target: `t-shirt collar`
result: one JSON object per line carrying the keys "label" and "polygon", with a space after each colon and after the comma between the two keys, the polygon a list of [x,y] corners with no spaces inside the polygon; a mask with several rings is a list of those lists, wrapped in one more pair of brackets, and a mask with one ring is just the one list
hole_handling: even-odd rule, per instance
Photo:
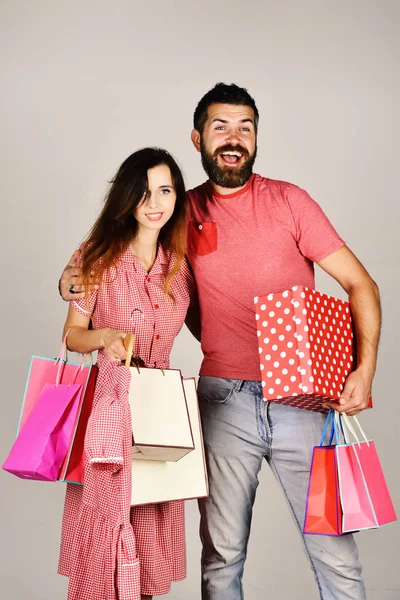
{"label": "t-shirt collar", "polygon": [[210,181],[211,180],[207,180],[206,185],[208,185],[214,197],[224,199],[230,199],[241,195],[247,192],[251,186],[253,182],[255,175],[253,172],[248,181],[244,187],[238,191],[234,192],[230,194],[221,194],[215,191]]}

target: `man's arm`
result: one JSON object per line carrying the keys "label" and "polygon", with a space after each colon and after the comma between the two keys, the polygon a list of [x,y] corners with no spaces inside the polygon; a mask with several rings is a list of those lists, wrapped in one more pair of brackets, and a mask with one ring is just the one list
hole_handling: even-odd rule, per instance
{"label": "man's arm", "polygon": [[356,414],[368,407],[372,383],[376,367],[377,351],[380,334],[381,320],[380,298],[378,287],[366,270],[353,253],[345,246],[318,262],[318,265],[338,282],[348,294],[356,335],[357,361],[356,368],[347,378],[340,398],[339,405],[326,403],[326,406],[332,407],[351,416]]}
{"label": "man's arm", "polygon": [[[64,301],[72,301],[84,297],[85,291],[83,283],[82,272],[80,268],[76,266],[76,262],[80,255],[80,251],[78,249],[70,259],[67,265],[63,271],[62,275],[59,281],[59,292]],[[94,282],[89,287],[89,291],[93,289],[98,289],[99,286]]]}

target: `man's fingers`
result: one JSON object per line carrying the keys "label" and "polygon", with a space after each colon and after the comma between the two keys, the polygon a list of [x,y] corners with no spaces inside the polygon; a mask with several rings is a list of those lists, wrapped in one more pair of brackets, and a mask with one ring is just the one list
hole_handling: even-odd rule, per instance
{"label": "man's fingers", "polygon": [[81,270],[77,268],[67,267],[63,272],[61,278],[62,283],[65,284],[75,284],[77,283],[82,284],[83,280],[81,276],[82,274]]}
{"label": "man's fingers", "polygon": [[76,250],[70,259],[67,266],[70,267],[76,267],[76,263],[80,255],[80,250]]}
{"label": "man's fingers", "polygon": [[82,285],[72,284],[73,285],[73,289],[76,294],[80,293],[84,293],[85,291],[85,286]]}
{"label": "man's fingers", "polygon": [[84,292],[76,293],[71,293],[69,292],[63,295],[64,300],[69,302],[77,300],[85,297],[85,293]]}
{"label": "man's fingers", "polygon": [[349,380],[347,380],[343,389],[339,400],[339,404],[342,406],[347,403],[350,402],[353,395],[356,389],[355,384],[353,383]]}
{"label": "man's fingers", "polygon": [[[83,278],[79,275],[75,275],[77,276],[68,277],[67,279],[62,279],[62,284],[74,285],[76,289],[79,285],[83,290],[84,288],[84,282]],[[92,278],[90,278],[88,284],[88,290],[98,289],[99,287],[98,283]]]}
{"label": "man's fingers", "polygon": [[[75,271],[69,270],[62,275],[61,281],[63,285],[65,284],[77,286],[84,286],[84,281],[81,275],[81,269],[73,269]],[[98,282],[94,278],[90,277],[89,280],[89,289],[98,289],[99,287]]]}

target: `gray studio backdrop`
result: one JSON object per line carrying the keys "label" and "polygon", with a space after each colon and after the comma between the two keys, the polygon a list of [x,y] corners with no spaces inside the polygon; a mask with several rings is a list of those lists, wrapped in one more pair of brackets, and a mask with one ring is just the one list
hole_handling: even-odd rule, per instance
{"label": "gray studio backdrop", "polygon": [[[1,333],[1,412],[0,459],[2,463],[13,441],[31,353],[52,356],[58,351],[66,306],[57,295],[57,280],[64,264],[88,231],[98,212],[107,181],[130,152],[147,144],[169,148],[182,165],[188,187],[205,180],[198,155],[190,143],[191,118],[197,100],[219,80],[246,85],[256,98],[261,114],[257,171],[264,175],[297,183],[318,200],[342,235],[380,285],[384,312],[384,325],[374,395],[376,408],[362,418],[367,430],[375,439],[395,503],[400,511],[400,479],[398,466],[399,388],[398,380],[399,304],[398,192],[399,86],[399,2],[395,0],[299,0],[228,2],[155,1],[2,0],[0,5],[1,119]],[[25,482],[1,472],[1,526],[0,597],[5,600],[61,600],[66,597],[67,581],[56,574],[64,485]],[[244,582],[246,600],[317,599],[317,590],[283,497],[267,467],[261,473]],[[400,599],[398,525],[357,535],[370,600]],[[188,577],[164,596],[170,600],[200,600],[198,521],[196,502],[187,502]],[[171,362],[188,376],[197,374],[201,356],[198,345],[184,329],[176,341]],[[337,284],[318,272],[318,286],[323,291],[344,297]]]}

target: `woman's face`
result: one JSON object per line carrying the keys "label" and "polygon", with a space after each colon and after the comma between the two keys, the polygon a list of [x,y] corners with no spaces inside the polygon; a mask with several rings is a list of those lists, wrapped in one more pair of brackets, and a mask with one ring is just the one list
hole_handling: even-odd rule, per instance
{"label": "woman's face", "polygon": [[174,210],[176,199],[176,194],[170,170],[167,165],[162,164],[148,170],[147,174],[148,184],[148,188],[141,202],[134,212],[134,216],[139,225],[139,229],[142,228],[154,231],[158,231],[165,225],[172,215]]}

